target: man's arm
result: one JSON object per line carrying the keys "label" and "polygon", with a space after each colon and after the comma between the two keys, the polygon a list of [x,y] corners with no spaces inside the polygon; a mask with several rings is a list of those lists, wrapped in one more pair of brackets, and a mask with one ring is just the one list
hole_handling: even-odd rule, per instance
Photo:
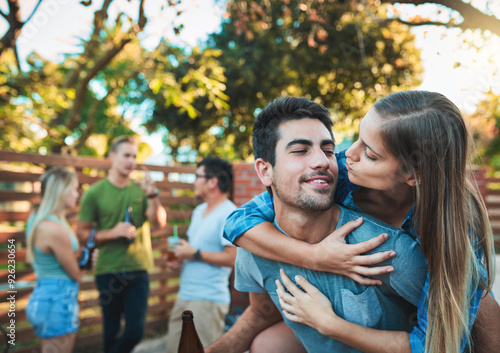
{"label": "man's arm", "polygon": [[167,225],[167,215],[165,210],[160,201],[159,195],[156,197],[148,199],[148,207],[146,211],[146,215],[151,223],[153,229],[156,230],[164,229]]}
{"label": "man's arm", "polygon": [[164,229],[167,225],[167,216],[165,210],[161,204],[159,196],[160,196],[159,192],[155,185],[155,183],[151,177],[148,169],[144,166],[141,166],[144,172],[144,176],[142,180],[138,183],[141,188],[148,197],[148,206],[146,211],[146,215],[148,219],[151,223],[153,229],[156,230]]}
{"label": "man's arm", "polygon": [[214,343],[205,349],[205,353],[242,353],[249,349],[251,343],[257,334],[276,323],[282,320],[282,316],[267,293],[250,293],[250,305],[231,328],[230,330]]}
{"label": "man's arm", "polygon": [[[123,222],[117,223],[117,225],[110,229],[97,231],[95,235],[96,235],[96,244],[99,245],[122,237],[132,239],[136,238],[136,228],[129,223]],[[90,233],[91,229],[93,225],[92,222],[78,221],[77,234],[80,244],[85,244]]]}
{"label": "man's arm", "polygon": [[181,239],[179,243],[176,248],[175,255],[181,259],[193,260],[192,259],[205,262],[211,265],[221,267],[233,267],[235,262],[236,254],[236,246],[224,246],[224,250],[221,252],[212,252],[199,250],[199,258],[195,259],[195,254],[197,253],[198,249],[193,248],[185,239]]}
{"label": "man's arm", "polygon": [[[80,204],[80,212],[79,212],[77,229],[76,233],[79,240],[80,244],[84,245],[89,237],[92,226],[97,222],[97,213],[98,207],[94,193],[89,190],[83,194]],[[99,245],[123,237],[133,239],[136,237],[136,228],[129,223],[124,222],[120,222],[112,228],[103,230],[102,229],[96,232],[96,244]]]}

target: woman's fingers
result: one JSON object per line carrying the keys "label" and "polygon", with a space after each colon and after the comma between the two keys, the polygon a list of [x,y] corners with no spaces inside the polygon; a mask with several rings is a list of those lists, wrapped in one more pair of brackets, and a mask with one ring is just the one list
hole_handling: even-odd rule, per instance
{"label": "woman's fingers", "polygon": [[295,281],[302,287],[305,292],[306,293],[312,296],[313,296],[318,293],[319,293],[319,290],[306,279],[303,277],[298,275],[296,276],[295,277]]}
{"label": "woman's fingers", "polygon": [[283,269],[280,269],[280,277],[283,283],[283,284],[286,288],[291,294],[292,296],[296,296],[302,293],[303,293],[290,279],[286,274]]}
{"label": "woman's fingers", "polygon": [[302,322],[295,314],[295,309],[292,302],[296,299],[292,295],[286,292],[285,289],[279,280],[275,281],[277,288],[277,292],[279,300],[280,305],[284,316],[291,321],[298,322]]}
{"label": "woman's fingers", "polygon": [[380,275],[394,271],[394,267],[389,265],[388,266],[384,266],[372,267],[361,265],[357,265],[353,267],[353,272],[360,275],[367,277]]}
{"label": "woman's fingers", "polygon": [[[378,236],[363,242],[355,244],[350,244],[351,250],[354,254],[362,254],[367,252],[373,250],[385,242],[389,237],[387,233],[383,233]],[[373,263],[377,263],[379,262],[375,262]]]}
{"label": "woman's fingers", "polygon": [[363,218],[359,217],[358,219],[350,221],[346,223],[331,233],[329,236],[332,237],[340,239],[341,239],[343,242],[345,237],[355,229],[359,227],[363,222]]}
{"label": "woman's fingers", "polygon": [[381,285],[382,283],[380,280],[376,279],[369,278],[359,275],[355,273],[353,273],[348,277],[355,281],[363,285]]}

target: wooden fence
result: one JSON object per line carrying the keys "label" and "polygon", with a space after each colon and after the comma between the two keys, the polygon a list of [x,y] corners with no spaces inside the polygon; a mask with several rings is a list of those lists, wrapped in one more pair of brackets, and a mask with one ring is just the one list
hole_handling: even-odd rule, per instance
{"label": "wooden fence", "polygon": [[488,212],[494,236],[495,241],[495,245],[498,249],[497,254],[500,250],[500,178],[484,178],[485,187],[482,193]]}
{"label": "wooden fence", "polygon": [[[0,151],[0,326],[10,332],[10,328],[15,327],[15,345],[10,347],[12,352],[38,352],[38,346],[36,336],[27,322],[24,310],[35,280],[31,266],[25,262],[26,246],[24,229],[25,222],[32,210],[32,206],[40,202],[39,187],[39,178],[47,166],[63,166],[73,168],[78,174],[81,193],[91,184],[105,177],[110,161],[95,158],[52,155],[48,156],[4,151]],[[178,273],[169,273],[160,257],[166,249],[166,237],[172,234],[174,224],[178,224],[179,236],[185,235],[195,201],[192,183],[183,181],[195,172],[195,167],[168,167],[146,165],[150,171],[162,174],[164,180],[155,182],[161,191],[160,199],[167,212],[169,224],[167,230],[152,233],[152,240],[155,268],[150,274],[151,286],[146,331],[159,330],[166,331],[169,312],[178,289]],[[94,348],[101,339],[101,312],[98,301],[98,296],[92,275],[88,275],[83,280],[79,297],[81,323],[75,347],[79,349],[90,345]],[[78,208],[68,213],[68,219],[75,227],[77,218]],[[15,260],[15,277],[9,273],[9,260],[12,265]],[[15,252],[8,249],[8,244],[15,244]],[[6,347],[0,347],[1,352]]]}

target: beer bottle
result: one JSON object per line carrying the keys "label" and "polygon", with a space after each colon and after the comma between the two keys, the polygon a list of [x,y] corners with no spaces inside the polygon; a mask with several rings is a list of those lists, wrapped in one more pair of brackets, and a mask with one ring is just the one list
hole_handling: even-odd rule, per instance
{"label": "beer bottle", "polygon": [[191,310],[187,310],[182,313],[182,318],[183,322],[181,335],[179,343],[178,353],[204,353],[204,349],[202,344],[196,331],[193,319],[193,314]]}
{"label": "beer bottle", "polygon": [[92,255],[96,247],[96,241],[95,237],[96,229],[95,227],[92,227],[91,231],[86,243],[82,248],[82,252],[80,256],[79,263],[81,269],[90,270],[92,267]]}
{"label": "beer bottle", "polygon": [[[131,206],[127,206],[125,213],[124,222],[134,225],[133,215],[132,212],[133,210]],[[128,243],[132,243],[134,240],[135,239],[125,238],[125,241]]]}

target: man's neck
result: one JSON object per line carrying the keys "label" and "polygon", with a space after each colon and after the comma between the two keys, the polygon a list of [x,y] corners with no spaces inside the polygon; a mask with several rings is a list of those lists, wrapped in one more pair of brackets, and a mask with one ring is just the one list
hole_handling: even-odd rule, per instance
{"label": "man's neck", "polygon": [[297,239],[313,244],[321,241],[336,229],[340,214],[340,207],[334,206],[326,211],[319,211],[315,212],[311,211],[305,211],[301,209],[290,207],[283,205],[278,202],[275,202],[276,221],[283,231]]}
{"label": "man's neck", "polygon": [[207,207],[204,213],[204,216],[206,216],[216,209],[219,205],[228,200],[228,198],[226,194],[222,193],[213,193],[213,194],[205,196],[202,200],[207,203]]}
{"label": "man's neck", "polygon": [[108,173],[108,174],[107,178],[109,182],[118,188],[123,188],[127,186],[130,182],[130,179],[128,175],[126,176],[122,175],[115,170],[114,169],[110,169]]}

